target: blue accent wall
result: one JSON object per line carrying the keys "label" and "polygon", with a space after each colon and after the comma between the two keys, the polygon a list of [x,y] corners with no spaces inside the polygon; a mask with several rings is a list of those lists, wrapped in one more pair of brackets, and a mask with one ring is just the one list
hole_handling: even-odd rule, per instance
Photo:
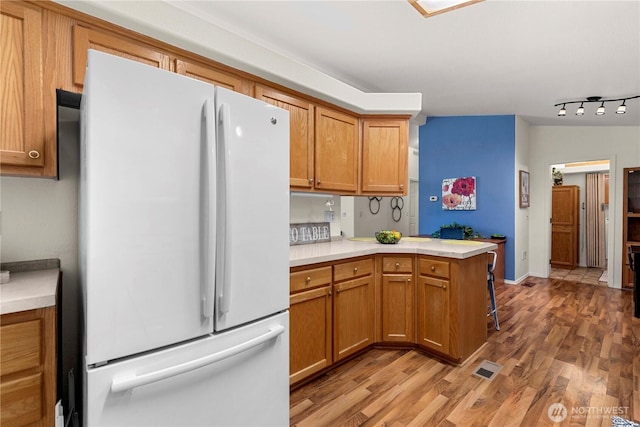
{"label": "blue accent wall", "polygon": [[[504,234],[507,238],[505,246],[505,279],[514,280],[515,269],[514,246],[516,200],[515,195],[515,115],[500,116],[429,117],[425,125],[419,128],[419,228],[420,234],[430,234],[439,229],[441,225],[455,222],[469,226],[482,235],[488,237],[494,233]],[[476,177],[476,210],[462,211],[442,209],[442,180],[448,178],[467,177]],[[438,200],[434,202],[429,201],[429,196],[437,196]]]}

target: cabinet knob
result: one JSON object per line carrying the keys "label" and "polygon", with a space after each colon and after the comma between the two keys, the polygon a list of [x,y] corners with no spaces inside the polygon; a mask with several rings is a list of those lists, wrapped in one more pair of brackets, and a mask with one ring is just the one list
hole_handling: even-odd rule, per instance
{"label": "cabinet knob", "polygon": [[330,297],[332,296],[332,292],[330,290],[328,293],[329,298]]}
{"label": "cabinet knob", "polygon": [[341,291],[342,290],[338,289],[337,288],[336,293],[340,293]]}
{"label": "cabinet knob", "polygon": [[399,269],[400,265],[397,261],[395,264],[395,268],[398,269]]}
{"label": "cabinet knob", "polygon": [[447,289],[447,285],[445,284],[443,284],[442,287],[443,290],[446,290]]}
{"label": "cabinet knob", "polygon": [[311,278],[309,275],[306,279],[306,282],[309,283],[311,282]]}
{"label": "cabinet knob", "polygon": [[358,271],[358,267],[355,267],[354,269],[354,273],[357,273]]}
{"label": "cabinet knob", "polygon": [[436,268],[435,267],[433,264],[430,268],[431,271],[434,272]]}
{"label": "cabinet knob", "polygon": [[30,152],[29,150],[28,156],[32,159],[38,159],[40,157],[40,153],[36,150],[31,150]]}
{"label": "cabinet knob", "polygon": [[411,280],[411,278],[408,278],[407,280],[407,284],[410,284]]}
{"label": "cabinet knob", "polygon": [[308,180],[309,184],[313,184],[314,180],[313,178],[309,178]]}
{"label": "cabinet knob", "polygon": [[316,185],[321,185],[321,182],[318,180],[316,183]]}
{"label": "cabinet knob", "polygon": [[403,183],[402,185],[401,183],[399,186],[400,189],[403,189],[404,187]]}

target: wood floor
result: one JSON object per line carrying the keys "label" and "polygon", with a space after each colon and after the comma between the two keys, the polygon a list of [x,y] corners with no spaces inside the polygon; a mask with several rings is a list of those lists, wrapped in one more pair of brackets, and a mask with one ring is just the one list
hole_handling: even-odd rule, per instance
{"label": "wood floor", "polygon": [[[632,317],[632,293],[568,280],[530,278],[526,281],[530,286],[498,285],[496,290],[501,330],[496,332],[488,317],[489,338],[487,345],[461,367],[450,366],[415,350],[373,349],[291,393],[290,404],[290,425],[295,426],[534,426],[569,425],[612,426],[612,415],[640,423],[640,320]],[[504,366],[491,381],[474,376],[473,372],[484,359]],[[565,420],[554,424],[548,414],[551,404],[562,403],[566,409]]]}

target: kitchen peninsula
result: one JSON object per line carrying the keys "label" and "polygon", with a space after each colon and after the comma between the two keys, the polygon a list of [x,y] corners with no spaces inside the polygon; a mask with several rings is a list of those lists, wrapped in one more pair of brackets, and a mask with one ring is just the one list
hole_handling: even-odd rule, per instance
{"label": "kitchen peninsula", "polygon": [[372,239],[341,240],[325,243],[290,246],[290,384],[297,386],[327,370],[336,364],[364,351],[372,345],[387,345],[417,347],[432,355],[455,364],[461,364],[487,342],[487,252],[498,247],[493,243],[462,240],[448,240],[406,237],[397,244],[383,245]]}

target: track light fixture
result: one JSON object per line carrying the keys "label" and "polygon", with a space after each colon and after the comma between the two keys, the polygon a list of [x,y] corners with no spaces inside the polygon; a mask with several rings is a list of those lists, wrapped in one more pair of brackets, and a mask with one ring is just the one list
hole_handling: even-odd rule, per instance
{"label": "track light fixture", "polygon": [[566,105],[571,104],[580,104],[580,107],[576,111],[576,116],[582,116],[585,112],[584,103],[600,103],[600,105],[597,109],[595,114],[600,116],[605,114],[605,102],[613,102],[622,101],[622,104],[617,107],[616,114],[626,114],[626,101],[632,99],[640,98],[640,95],[637,95],[628,97],[612,99],[602,99],[602,97],[596,96],[587,97],[585,100],[565,101],[555,104],[554,107],[562,106],[557,115],[562,117],[566,116]]}
{"label": "track light fixture", "polygon": [[566,109],[564,103],[558,114],[558,116],[565,116],[566,114]]}

